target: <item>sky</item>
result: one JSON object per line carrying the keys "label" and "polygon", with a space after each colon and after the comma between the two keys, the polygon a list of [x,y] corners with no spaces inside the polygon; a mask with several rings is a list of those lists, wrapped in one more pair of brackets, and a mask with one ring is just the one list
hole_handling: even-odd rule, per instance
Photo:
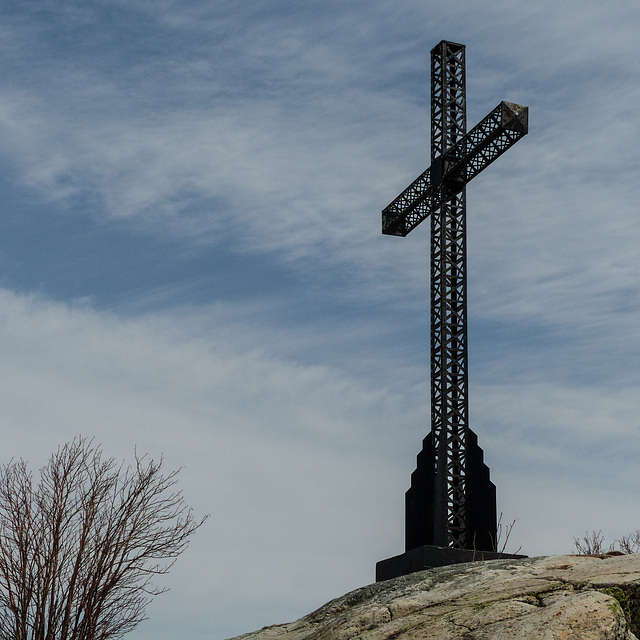
{"label": "sky", "polygon": [[515,522],[507,550],[532,556],[572,552],[572,538],[599,529],[609,542],[640,528],[640,215],[640,117],[640,5],[634,0],[563,2],[388,0],[235,0],[21,0],[0,6],[0,459],[24,458],[37,470],[58,446],[80,434],[96,439],[106,455],[131,462],[136,448],[180,471],[180,486],[197,516],[211,515],[161,585],[170,589],[155,600],[130,640],[219,640],[300,617],[334,597],[374,581],[375,562],[404,551],[404,495],[429,423],[429,228],[424,222],[405,239],[380,235],[380,211],[429,165],[429,52],[442,38],[466,45],[469,129],[504,99],[529,106],[529,134],[467,186],[470,422],[486,455],[505,523]]}

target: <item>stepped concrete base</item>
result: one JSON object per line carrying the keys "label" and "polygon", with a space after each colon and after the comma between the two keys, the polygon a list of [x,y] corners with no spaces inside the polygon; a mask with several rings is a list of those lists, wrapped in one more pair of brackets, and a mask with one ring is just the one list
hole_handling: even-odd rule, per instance
{"label": "stepped concrete base", "polygon": [[447,547],[440,547],[429,545],[423,545],[399,555],[380,561],[376,565],[376,582],[387,580],[419,571],[429,568],[476,561],[500,559],[518,559],[528,557],[523,555],[500,553],[476,550],[458,549]]}

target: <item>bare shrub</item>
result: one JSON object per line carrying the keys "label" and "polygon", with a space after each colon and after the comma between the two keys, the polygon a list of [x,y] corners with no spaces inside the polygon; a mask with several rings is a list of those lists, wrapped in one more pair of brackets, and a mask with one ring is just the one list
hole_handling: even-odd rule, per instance
{"label": "bare shrub", "polygon": [[640,552],[640,530],[636,530],[628,536],[623,536],[620,540],[616,541],[618,547],[621,552],[628,554],[635,554]]}
{"label": "bare shrub", "polygon": [[640,530],[637,530],[632,533],[617,540],[610,544],[605,543],[604,537],[600,531],[596,532],[586,533],[583,538],[574,538],[574,550],[579,555],[625,554],[636,554],[640,552]]}
{"label": "bare shrub", "polygon": [[585,536],[582,538],[573,538],[575,549],[578,555],[595,555],[602,554],[613,551],[613,545],[611,545],[607,548],[601,531],[596,532],[592,531],[591,533],[585,532]]}
{"label": "bare shrub", "polygon": [[145,618],[144,609],[153,596],[165,591],[153,584],[154,577],[167,573],[178,555],[185,550],[190,537],[205,520],[196,521],[180,492],[175,490],[177,471],[162,475],[162,463],[136,455],[134,465],[126,467],[112,459],[103,459],[100,448],[84,438],[79,438],[57,450],[41,470],[37,485],[23,460],[0,466],[0,638],[16,640],[103,640],[121,637]]}
{"label": "bare shrub", "polygon": [[[506,553],[506,548],[509,542],[510,537],[517,520],[515,519],[507,525],[503,524],[502,520],[503,518],[503,513],[501,512],[498,519],[496,530],[496,538],[491,537],[492,547],[492,551],[501,555]],[[521,549],[521,545],[514,553],[514,555],[519,553]],[[474,552],[476,551],[475,544],[475,537],[473,546]],[[475,558],[475,552],[474,554],[474,560]]]}

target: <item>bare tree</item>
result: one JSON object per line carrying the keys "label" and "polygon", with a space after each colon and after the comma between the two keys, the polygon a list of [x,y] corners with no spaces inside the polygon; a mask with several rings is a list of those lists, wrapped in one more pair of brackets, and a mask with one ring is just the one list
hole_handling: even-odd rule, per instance
{"label": "bare tree", "polygon": [[102,640],[121,637],[145,618],[145,608],[153,596],[165,591],[153,584],[153,577],[167,573],[177,557],[187,546],[189,538],[206,518],[196,522],[180,491],[176,491],[177,471],[163,475],[163,461],[156,462],[136,453],[135,464],[128,466],[103,458],[100,448],[87,439],[79,438],[59,448],[42,470],[36,486],[24,460],[0,466],[0,638],[7,640]]}

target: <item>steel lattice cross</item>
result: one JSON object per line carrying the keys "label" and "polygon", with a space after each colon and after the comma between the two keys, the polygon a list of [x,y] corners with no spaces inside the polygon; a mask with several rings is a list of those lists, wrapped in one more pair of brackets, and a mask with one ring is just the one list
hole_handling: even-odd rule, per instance
{"label": "steel lattice cross", "polygon": [[434,511],[426,518],[433,530],[421,543],[460,548],[471,548],[471,534],[467,463],[469,452],[466,273],[466,184],[528,132],[528,108],[503,101],[470,131],[466,129],[465,46],[443,40],[431,52],[431,165],[382,212],[382,234],[405,236],[430,214],[431,218],[431,294],[430,346],[431,358],[431,434],[433,483],[430,507]]}

